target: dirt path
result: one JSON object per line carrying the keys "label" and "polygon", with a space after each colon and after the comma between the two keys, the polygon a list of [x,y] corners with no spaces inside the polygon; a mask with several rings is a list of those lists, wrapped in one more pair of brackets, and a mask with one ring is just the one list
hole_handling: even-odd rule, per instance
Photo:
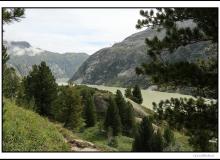
{"label": "dirt path", "polygon": [[69,143],[71,147],[71,151],[78,152],[99,152],[102,151],[98,149],[93,143],[86,141],[78,139],[74,139],[69,141],[65,138],[66,143]]}

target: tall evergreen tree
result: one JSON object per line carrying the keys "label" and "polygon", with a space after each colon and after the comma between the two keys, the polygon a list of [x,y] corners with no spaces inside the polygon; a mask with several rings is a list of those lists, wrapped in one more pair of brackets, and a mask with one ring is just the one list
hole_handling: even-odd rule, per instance
{"label": "tall evergreen tree", "polygon": [[[6,48],[3,43],[2,48],[2,64],[3,70],[2,68],[3,74],[3,95],[9,98],[14,98],[16,95],[17,90],[19,83],[19,79],[14,69],[12,68],[8,68],[6,64],[6,63],[9,59],[9,55],[7,53],[7,48]],[[3,8],[2,11],[2,19],[3,25],[5,24],[9,24],[15,21],[20,21],[20,19],[24,17],[24,9],[20,8]]]}
{"label": "tall evergreen tree", "polygon": [[2,47],[2,58],[3,70],[3,74],[4,74],[6,67],[6,63],[9,59],[9,55],[7,54],[7,50],[5,46],[3,44]]}
{"label": "tall evergreen tree", "polygon": [[109,127],[112,128],[113,136],[116,136],[120,134],[121,130],[121,122],[119,112],[114,99],[115,98],[111,97],[109,99],[109,104],[106,114],[104,125],[104,126],[107,131]]}
{"label": "tall evergreen tree", "polygon": [[83,123],[82,117],[82,113],[83,109],[82,107],[80,95],[76,92],[70,87],[69,86],[65,88],[64,93],[64,103],[62,103],[66,106],[59,106],[61,107],[65,107],[64,111],[65,119],[64,126],[73,130],[76,130],[82,126],[82,121]]}
{"label": "tall evergreen tree", "polygon": [[[166,120],[170,126],[179,130],[185,129],[185,131],[189,136],[189,142],[193,147],[195,151],[210,151],[209,144],[209,140],[214,139],[218,136],[218,107],[217,102],[212,102],[207,103],[204,99],[200,98],[195,100],[191,98],[192,99],[187,99],[179,98],[181,99],[174,98],[169,99],[171,100],[161,101],[158,105],[154,103],[156,110],[156,116],[160,120]],[[171,142],[172,142],[173,136],[170,130],[165,129],[164,137],[165,141],[165,146]],[[202,136],[202,143],[201,141]]]}
{"label": "tall evergreen tree", "polygon": [[117,107],[118,108],[121,121],[123,129],[123,131],[126,124],[126,120],[127,116],[126,114],[127,110],[127,105],[125,100],[120,90],[117,90],[116,93],[115,100]]}
{"label": "tall evergreen tree", "polygon": [[140,88],[138,85],[135,85],[134,89],[133,89],[132,93],[133,97],[132,95],[132,100],[139,104],[140,104],[144,101],[143,100]]}
{"label": "tall evergreen tree", "polygon": [[[2,11],[2,17],[3,25],[5,24],[9,24],[15,21],[17,21],[17,22],[21,20],[21,18],[24,18],[24,9],[22,8],[3,8]],[[7,53],[7,49],[3,44],[2,49],[2,56],[3,70],[3,72],[6,67],[6,63],[9,59],[9,55]]]}
{"label": "tall evergreen tree", "polygon": [[33,97],[34,98],[37,109],[37,112],[42,115],[50,116],[51,114],[51,106],[53,101],[56,97],[57,93],[57,85],[54,77],[50,69],[46,64],[45,62],[41,62],[41,63],[39,66],[35,65],[33,66],[32,70],[29,74],[26,79],[25,86],[26,95],[29,95],[29,97]]}
{"label": "tall evergreen tree", "polygon": [[24,18],[24,8],[3,8],[2,10],[2,14],[3,24],[7,24],[11,23],[15,21],[17,21],[17,22],[21,20],[21,18]]}
{"label": "tall evergreen tree", "polygon": [[53,106],[51,110],[51,114],[53,119],[62,123],[65,123],[66,121],[66,120],[68,113],[67,114],[68,110],[68,105],[66,103],[66,96],[68,96],[67,89],[68,86],[59,86],[57,90],[57,97],[53,100],[52,105]]}
{"label": "tall evergreen tree", "polygon": [[125,89],[125,97],[132,99],[130,98],[132,98],[132,94],[131,87],[129,87]]}
{"label": "tall evergreen tree", "polygon": [[[157,28],[159,33],[162,29],[167,29],[164,38],[160,39],[155,36],[154,38],[147,38],[146,43],[148,46],[148,54],[152,57],[153,61],[147,64],[142,64],[142,66],[136,69],[136,74],[144,74],[151,75],[153,82],[159,85],[163,85],[179,87],[186,87],[195,88],[194,96],[205,97],[217,99],[218,97],[218,62],[215,56],[217,52],[218,40],[217,32],[218,32],[218,8],[157,8],[155,13],[155,10],[145,11],[141,10],[140,14],[145,18],[138,21],[136,28],[148,27]],[[182,99],[176,100],[166,103],[160,103],[158,111],[159,116],[167,120],[171,126],[181,130],[181,127],[187,128],[190,136],[190,143],[194,146],[195,150],[207,151],[208,139],[217,137],[217,109],[218,111],[217,103],[211,103],[208,108],[204,106],[208,105],[199,100],[197,104],[190,99],[185,102]],[[169,63],[163,58],[163,54],[169,53],[173,53],[178,47],[199,42],[208,41],[212,43],[205,51],[206,59],[202,60],[200,59],[196,62],[179,62]],[[184,21],[191,21],[197,24],[193,27],[177,27],[177,23]],[[203,137],[204,141],[201,142],[199,137]],[[163,115],[163,110],[166,110],[165,115]],[[212,113],[212,117],[210,117],[210,113]]]}
{"label": "tall evergreen tree", "polygon": [[[218,29],[218,8],[158,8],[155,10],[146,11],[140,10],[140,14],[145,19],[138,20],[136,28],[149,27],[157,28],[159,32],[164,28],[167,30],[165,37],[161,41],[155,37],[152,39],[146,39],[146,43],[150,45],[150,49],[149,51],[159,55],[162,50],[167,49],[171,51],[177,48],[182,45],[183,46],[200,41],[205,41],[209,40],[216,43],[218,39],[216,34],[215,34]],[[194,29],[190,29],[190,27],[182,28],[178,28],[176,22],[181,21],[185,21],[187,20],[191,20],[198,25],[193,28]]]}
{"label": "tall evergreen tree", "polygon": [[88,93],[85,101],[87,102],[84,105],[84,114],[85,122],[87,127],[93,127],[95,125],[96,121],[96,114],[94,101],[93,97],[89,94]]}
{"label": "tall evergreen tree", "polygon": [[155,132],[152,138],[152,150],[155,152],[162,152],[163,150],[163,139],[160,131],[158,129],[156,133]]}
{"label": "tall evergreen tree", "polygon": [[127,102],[127,106],[126,117],[126,121],[124,129],[125,127],[125,131],[128,135],[133,136],[135,132],[135,119],[134,110],[132,104],[129,102]]}
{"label": "tall evergreen tree", "polygon": [[[215,33],[219,32],[218,31],[218,8],[157,8],[155,13],[155,10],[145,11],[141,10],[140,13],[144,18],[144,19],[138,21],[136,28],[148,27],[157,28],[159,33],[162,29],[166,29],[166,33],[164,39],[159,39],[155,36],[154,38],[147,38],[146,43],[148,46],[148,54],[153,58],[153,62],[148,64],[142,64],[142,66],[136,69],[137,74],[143,74],[152,75],[153,82],[159,85],[163,84],[175,86],[181,86],[196,87],[196,95],[204,97],[218,98],[218,94],[217,96],[218,72],[217,74],[218,63],[215,56],[213,59],[213,54],[217,53],[217,37]],[[202,64],[202,65],[197,62],[177,62],[171,64],[164,60],[162,55],[167,52],[171,53],[175,50],[180,46],[185,46],[185,45],[199,42],[202,41],[209,41],[213,42],[212,47],[213,49],[206,52],[207,57]],[[179,21],[186,21],[188,20],[192,21],[197,25],[192,28],[188,27],[182,28],[176,26]]]}
{"label": "tall evergreen tree", "polygon": [[19,86],[20,79],[17,75],[14,68],[6,68],[3,75],[3,95],[7,98],[12,98],[10,99],[16,98],[17,93]]}
{"label": "tall evergreen tree", "polygon": [[142,121],[138,129],[138,133],[136,134],[135,139],[133,143],[132,150],[136,152],[151,152],[153,151],[152,144],[152,139],[154,132],[153,127],[151,123],[147,117],[144,117],[142,120]]}

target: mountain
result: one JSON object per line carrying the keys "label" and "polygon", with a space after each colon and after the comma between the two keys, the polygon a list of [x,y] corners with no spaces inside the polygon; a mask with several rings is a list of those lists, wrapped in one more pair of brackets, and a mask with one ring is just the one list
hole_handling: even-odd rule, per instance
{"label": "mountain", "polygon": [[[157,36],[160,40],[164,37],[166,32],[164,28],[161,32],[157,32],[157,29],[148,28],[146,30],[133,34],[122,41],[122,42],[114,44],[112,47],[104,48],[98,51],[89,57],[80,67],[70,80],[76,83],[94,84],[99,85],[117,86],[121,86],[125,87],[131,85],[138,84],[145,88],[150,87],[151,83],[148,76],[137,76],[135,73],[135,68],[141,65],[142,62],[147,63],[151,61],[151,59],[147,53],[147,47],[145,43],[145,38],[151,38]],[[163,59],[171,62],[182,61],[194,61],[200,57],[206,57],[205,52],[206,47],[209,46],[210,42],[199,42],[189,45],[180,47],[172,54],[167,53],[163,54]],[[184,27],[189,26],[192,28],[196,25],[191,21],[184,22],[178,23],[178,27]]]}
{"label": "mountain", "polygon": [[90,56],[85,53],[63,53],[65,54],[56,53],[33,47],[27,42],[23,41],[14,41],[6,42],[7,41],[4,42],[7,47],[7,51],[10,56],[10,58],[8,62],[8,65],[13,66],[21,76],[23,76],[27,75],[32,68],[32,65],[36,64],[40,64],[41,61],[45,61],[52,71],[56,79],[69,79],[83,62]]}

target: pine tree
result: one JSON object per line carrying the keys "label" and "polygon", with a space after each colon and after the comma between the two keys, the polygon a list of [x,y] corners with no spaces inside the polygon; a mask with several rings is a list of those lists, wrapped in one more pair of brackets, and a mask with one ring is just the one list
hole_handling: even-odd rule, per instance
{"label": "pine tree", "polygon": [[65,106],[61,106],[59,107],[64,107],[64,111],[65,119],[64,126],[73,130],[75,130],[79,129],[82,125],[82,112],[83,108],[82,107],[80,95],[76,92],[70,87],[66,87],[64,91],[64,102]]}
{"label": "pine tree", "polygon": [[[154,83],[160,85],[179,87],[186,87],[195,88],[195,96],[218,99],[218,62],[216,56],[218,43],[216,34],[218,31],[218,8],[157,8],[156,14],[154,10],[146,11],[141,10],[140,14],[145,18],[138,21],[136,28],[151,27],[157,29],[159,33],[163,29],[167,29],[164,38],[160,39],[156,37],[151,38],[147,38],[145,42],[148,46],[148,53],[153,61],[147,64],[142,64],[141,67],[136,69],[136,74],[146,74],[151,76]],[[213,103],[207,108],[203,102],[194,104],[192,99],[185,102],[180,99],[173,102],[163,103],[159,104],[158,115],[162,118],[166,119],[171,126],[179,129],[183,128],[188,130],[187,131],[190,136],[189,140],[196,150],[200,148],[201,152],[208,144],[208,139],[216,137],[217,133],[217,106]],[[170,63],[163,58],[163,53],[168,53],[172,54],[178,47],[199,42],[208,41],[212,43],[206,50],[206,56],[205,60],[199,60],[195,62],[176,62]],[[184,21],[192,21],[196,24],[195,27],[177,27],[177,23]],[[200,138],[198,137],[203,137],[206,135],[202,143],[199,142]],[[212,118],[206,115],[210,115],[210,108],[212,108]],[[173,105],[175,107],[169,107]]]}
{"label": "pine tree", "polygon": [[[8,68],[6,63],[9,59],[9,55],[7,53],[7,48],[6,48],[3,43],[2,48],[2,64],[3,70],[2,68],[3,74],[3,80],[2,78],[3,84],[3,95],[9,98],[13,98],[16,97],[16,93],[18,88],[19,82],[19,78],[16,74],[15,70],[12,68]],[[2,8],[2,19],[3,25],[5,24],[9,24],[15,21],[19,21],[22,17],[23,18],[24,13],[24,9],[20,8]]]}
{"label": "pine tree", "polygon": [[3,76],[3,95],[7,98],[12,98],[10,99],[16,98],[17,93],[19,85],[20,78],[17,75],[14,68],[7,68],[6,67],[5,72]]}
{"label": "pine tree", "polygon": [[50,69],[46,64],[45,62],[41,62],[41,63],[39,66],[35,65],[33,66],[32,70],[29,74],[26,79],[25,85],[25,89],[26,95],[28,95],[30,100],[33,97],[35,101],[37,109],[37,112],[42,115],[50,116],[51,114],[51,109],[53,100],[56,99],[57,93],[57,85],[54,77]]}
{"label": "pine tree", "polygon": [[173,133],[169,127],[166,127],[164,130],[163,139],[164,137],[164,147],[168,147],[168,146],[173,144],[175,140],[174,138],[174,134]]}
{"label": "pine tree", "polygon": [[133,89],[132,93],[133,97],[132,95],[132,100],[137,103],[140,104],[144,101],[143,100],[142,96],[141,91],[138,85],[135,85],[134,89]]}
{"label": "pine tree", "polygon": [[51,114],[53,119],[62,123],[65,123],[68,113],[67,114],[68,110],[68,105],[66,103],[67,90],[67,86],[59,86],[57,92],[57,96],[52,103],[52,107],[53,106],[51,110]]}
{"label": "pine tree", "polygon": [[[21,20],[21,18],[24,18],[24,9],[22,8],[3,8],[2,11],[2,17],[3,25],[5,24],[9,24],[15,21],[17,21],[17,22]],[[9,55],[7,53],[7,49],[3,44],[2,47],[2,56],[3,70],[3,74],[6,67],[6,63],[9,59]]]}
{"label": "pine tree", "polygon": [[152,144],[152,140],[153,134],[154,132],[153,127],[151,123],[147,117],[144,117],[138,129],[138,133],[136,134],[135,139],[133,143],[132,150],[136,152],[151,152],[153,151]]}
{"label": "pine tree", "polygon": [[[136,27],[139,29],[143,27],[150,27],[157,28],[160,32],[162,28],[166,28],[167,31],[165,37],[161,40],[155,37],[152,39],[146,39],[146,43],[150,45],[150,50],[156,54],[161,51],[165,49],[172,50],[176,49],[179,46],[184,46],[188,44],[193,43],[200,41],[206,41],[208,40],[213,42],[217,42],[217,36],[214,32],[218,30],[218,8],[157,8],[155,13],[155,10],[145,11],[141,10],[140,15],[145,18],[138,21]],[[198,25],[192,29],[188,27],[184,28],[178,28],[176,22],[181,21],[191,20]]]}
{"label": "pine tree", "polygon": [[131,100],[132,96],[132,92],[130,87],[128,87],[127,89],[126,87],[125,93],[125,97],[130,98]]}
{"label": "pine tree", "polygon": [[126,116],[125,131],[128,135],[133,136],[133,135],[135,131],[135,119],[134,110],[132,104],[129,102],[127,102],[127,107]]}
{"label": "pine tree", "polygon": [[87,127],[93,127],[95,125],[96,121],[96,115],[95,106],[93,98],[89,93],[86,98],[86,103],[84,105],[84,112],[85,122]]}
{"label": "pine tree", "polygon": [[3,8],[2,11],[3,24],[7,24],[11,23],[15,21],[18,21],[16,22],[20,21],[21,18],[24,18],[24,8]]}
{"label": "pine tree", "polygon": [[120,134],[121,130],[121,122],[120,117],[117,106],[116,105],[113,97],[110,97],[109,100],[109,104],[106,114],[104,125],[106,130],[110,127],[112,128],[113,132],[113,136],[116,136]]}
{"label": "pine tree", "polygon": [[163,139],[160,131],[159,130],[155,133],[154,134],[152,138],[152,150],[155,152],[162,152],[163,150]]}
{"label": "pine tree", "polygon": [[9,55],[7,54],[7,50],[5,46],[3,44],[2,47],[2,57],[3,71],[3,75],[5,73],[6,67],[6,63],[9,59]]}
{"label": "pine tree", "polygon": [[121,121],[123,129],[123,131],[126,125],[127,114],[126,116],[127,109],[127,105],[125,100],[120,90],[117,90],[116,93],[115,100],[117,107],[118,108]]}
{"label": "pine tree", "polygon": [[[146,63],[142,64],[140,68],[136,68],[136,74],[144,74],[151,75],[153,82],[158,85],[179,86],[195,87],[195,94],[198,96],[217,99],[218,97],[217,91],[218,85],[218,74],[217,70],[218,66],[217,58],[212,56],[217,52],[217,42],[218,38],[216,34],[214,34],[218,32],[218,8],[157,8],[155,13],[155,10],[145,11],[141,10],[140,13],[144,18],[144,19],[138,21],[136,26],[137,28],[148,27],[156,28],[160,33],[162,29],[166,29],[166,33],[163,39],[160,39],[155,36],[154,38],[147,38],[146,43],[148,46],[148,53],[153,61],[147,64]],[[202,65],[198,62],[181,62],[169,63],[163,58],[162,53],[167,53],[165,52],[173,53],[178,47],[196,43],[196,42],[207,41],[212,42],[211,46],[212,50],[208,51],[206,49],[206,58],[202,64]],[[192,21],[196,24],[194,27],[177,27],[177,22]]]}

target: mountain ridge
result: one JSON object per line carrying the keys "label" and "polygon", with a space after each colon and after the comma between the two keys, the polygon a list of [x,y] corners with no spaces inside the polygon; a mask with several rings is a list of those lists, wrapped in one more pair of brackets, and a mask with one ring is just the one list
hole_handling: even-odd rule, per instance
{"label": "mountain ridge", "polygon": [[[146,38],[152,38],[156,35],[160,40],[165,36],[166,30],[162,28],[161,32],[157,32],[157,28],[153,29],[149,27],[148,29],[133,34],[129,36],[122,41],[118,43],[116,43],[110,47],[101,49],[89,57],[79,68],[75,73],[70,80],[76,83],[93,84],[97,85],[118,86],[124,87],[131,86],[135,84],[139,84],[143,88],[149,87],[152,83],[148,75],[143,76],[143,75],[138,76],[135,72],[135,68],[140,66],[143,63],[148,63],[152,61],[152,60],[147,53],[148,46],[144,43]],[[198,58],[205,58],[205,48],[210,45],[210,42],[200,42],[184,46],[180,46],[173,54],[167,53],[163,54],[162,58],[167,61],[171,62],[183,61],[187,61],[191,62],[196,60]],[[189,22],[178,23],[178,27],[182,27],[193,26],[191,21],[187,21]]]}
{"label": "mountain ridge", "polygon": [[10,58],[8,62],[8,65],[14,67],[18,73],[22,76],[26,76],[32,68],[32,65],[36,64],[40,64],[41,61],[45,61],[52,71],[52,72],[57,80],[58,79],[64,78],[69,79],[83,62],[89,57],[89,55],[85,53],[78,53],[68,52],[61,54],[57,52],[52,52],[38,48],[32,47],[29,42],[23,41],[9,41],[11,42],[4,41],[5,46],[6,44],[8,55],[9,53]]}

